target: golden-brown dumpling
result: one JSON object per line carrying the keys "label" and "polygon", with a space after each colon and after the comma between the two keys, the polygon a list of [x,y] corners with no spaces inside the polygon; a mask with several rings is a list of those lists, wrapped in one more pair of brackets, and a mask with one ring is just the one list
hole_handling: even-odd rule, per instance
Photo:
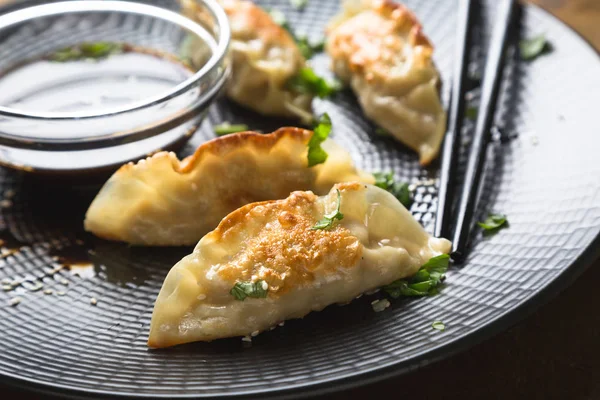
{"label": "golden-brown dumpling", "polygon": [[[219,0],[228,16],[231,30],[230,56],[231,54],[232,75],[227,87],[227,95],[237,103],[268,116],[298,117],[307,121],[312,119],[311,103],[314,96],[307,93],[296,93],[287,87],[288,81],[298,73],[305,65],[306,61],[290,33],[276,23],[268,13],[250,1],[242,0]],[[194,0],[182,0],[184,13],[194,20],[198,8]]]}
{"label": "golden-brown dumpling", "polygon": [[280,129],[270,134],[247,132],[224,136],[202,144],[191,157],[179,161],[174,153],[161,152],[136,164],[130,163],[120,168],[107,182],[96,197],[87,212],[84,224],[86,230],[100,237],[140,245],[174,246],[196,244],[203,235],[215,228],[221,219],[233,210],[252,202],[285,198],[294,190],[310,190],[320,194],[327,193],[335,183],[349,181],[374,182],[373,176],[356,170],[349,154],[329,138],[321,145],[329,155],[324,163],[309,168],[307,158],[307,144],[313,135],[312,131],[292,127]]}
{"label": "golden-brown dumpling", "polygon": [[421,26],[414,15],[406,8],[389,0],[355,0],[346,2],[345,12],[335,19],[328,29],[327,50],[332,59],[332,68],[339,78],[350,84],[367,116],[403,143],[418,152],[421,164],[429,164],[437,155],[446,129],[446,114],[441,104],[439,93],[440,76],[432,61],[433,47],[423,33]]}
{"label": "golden-brown dumpling", "polygon": [[[201,239],[192,253],[176,264],[168,274],[156,301],[151,323],[148,345],[152,347],[166,347],[189,342],[255,334],[288,319],[300,318],[312,311],[318,311],[331,304],[349,302],[360,294],[412,275],[432,257],[450,252],[450,241],[431,237],[393,195],[378,187],[353,182],[338,184],[325,196],[319,197],[311,192],[294,192],[285,200],[254,203],[243,207],[226,216],[216,229]],[[315,225],[326,215],[340,211],[344,216],[325,229],[315,229]],[[239,292],[240,284],[256,294],[244,298],[245,291]]]}

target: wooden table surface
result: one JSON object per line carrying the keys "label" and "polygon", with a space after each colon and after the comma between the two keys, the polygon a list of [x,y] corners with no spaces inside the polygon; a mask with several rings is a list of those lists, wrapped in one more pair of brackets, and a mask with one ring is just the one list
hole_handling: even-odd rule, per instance
{"label": "wooden table surface", "polygon": [[[401,377],[322,398],[340,400],[349,398],[412,399],[547,399],[600,400],[600,313],[597,308],[600,304],[600,260],[597,260],[577,281],[552,301],[509,330],[472,348],[468,351]],[[600,51],[600,0],[533,0],[532,2],[542,6],[573,27]],[[0,386],[0,399],[26,398],[37,399],[41,397]]]}

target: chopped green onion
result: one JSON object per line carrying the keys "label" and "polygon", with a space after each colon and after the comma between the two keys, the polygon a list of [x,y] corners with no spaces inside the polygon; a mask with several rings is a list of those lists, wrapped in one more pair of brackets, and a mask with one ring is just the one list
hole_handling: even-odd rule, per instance
{"label": "chopped green onion", "polygon": [[476,107],[468,107],[466,111],[466,116],[469,120],[474,121],[477,119],[478,112],[478,108]]}
{"label": "chopped green onion", "polygon": [[80,44],[63,48],[55,52],[48,56],[48,60],[55,62],[65,62],[86,59],[99,59],[107,57],[111,55],[123,52],[124,48],[124,45],[120,43],[108,42],[85,42]]}
{"label": "chopped green onion", "polygon": [[389,192],[395,196],[406,208],[410,208],[412,204],[412,195],[409,188],[409,183],[395,182],[393,172],[384,173],[380,172],[377,172],[372,174],[376,178],[375,186],[379,187]]}
{"label": "chopped green onion", "polygon": [[288,88],[298,93],[306,93],[318,96],[320,98],[324,98],[333,95],[341,89],[341,84],[336,80],[328,82],[323,78],[319,76],[309,67],[303,67],[298,73],[288,81]]}
{"label": "chopped green onion", "polygon": [[379,299],[381,300],[376,300],[370,303],[374,312],[379,312],[383,311],[390,306],[390,304],[389,300],[385,299]]}
{"label": "chopped green onion", "polygon": [[485,221],[481,222],[478,222],[478,225],[486,231],[495,231],[506,225],[508,221],[506,216],[502,214],[489,214]]}
{"label": "chopped green onion", "polygon": [[315,54],[324,51],[324,40],[315,43],[311,43],[306,36],[299,36],[294,38],[298,47],[304,58],[308,59],[312,58]]}
{"label": "chopped green onion", "polygon": [[[288,32],[296,43],[303,56],[307,59],[310,59],[316,53],[322,52],[324,49],[324,41],[322,40],[316,43],[311,43],[306,36],[300,36],[296,34],[289,24],[285,15],[280,11],[276,9],[271,9],[269,13],[274,22],[279,25]],[[305,4],[298,8],[299,9],[303,8],[306,4],[308,0],[290,0]]]}
{"label": "chopped green onion", "polygon": [[375,129],[375,134],[379,136],[384,136],[384,137],[392,135],[388,132],[388,131],[382,128],[379,127]]}
{"label": "chopped green onion", "polygon": [[336,209],[328,214],[325,214],[323,218],[311,229],[315,230],[328,229],[332,227],[336,219],[337,220],[342,220],[345,216],[340,212],[341,200],[341,195],[339,190],[335,190],[337,191],[337,200]]}
{"label": "chopped green onion", "polygon": [[268,284],[263,280],[259,280],[255,282],[245,281],[247,282],[237,282],[230,291],[230,293],[236,300],[243,301],[248,297],[255,298],[266,298],[268,291]]}
{"label": "chopped green onion", "polygon": [[432,328],[440,331],[444,331],[445,329],[445,324],[441,321],[434,321],[432,324]]}
{"label": "chopped green onion", "polygon": [[519,42],[519,46],[521,58],[526,61],[530,61],[534,59],[543,54],[550,52],[551,48],[550,44],[543,35],[539,35],[529,39],[524,39]]}
{"label": "chopped green onion", "polygon": [[319,118],[317,126],[314,128],[314,132],[308,143],[308,152],[307,156],[308,160],[308,168],[325,162],[328,156],[327,152],[322,148],[321,144],[326,140],[330,133],[332,128],[332,124],[329,115],[326,113]]}
{"label": "chopped green onion", "polygon": [[308,0],[290,0],[290,4],[295,8],[299,10],[302,10],[308,4]]}
{"label": "chopped green onion", "polygon": [[437,287],[444,281],[450,258],[446,253],[432,258],[420,268],[416,274],[409,278],[397,280],[390,284],[383,287],[384,291],[393,298],[398,298],[403,296],[410,297],[416,297],[437,294]]}
{"label": "chopped green onion", "polygon": [[224,122],[224,123],[214,126],[214,130],[215,134],[219,136],[246,131],[248,130],[248,125],[244,124],[231,124],[228,122]]}

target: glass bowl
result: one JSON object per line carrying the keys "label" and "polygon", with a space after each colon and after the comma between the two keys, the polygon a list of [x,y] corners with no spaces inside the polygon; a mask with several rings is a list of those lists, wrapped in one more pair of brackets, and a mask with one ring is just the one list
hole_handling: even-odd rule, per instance
{"label": "glass bowl", "polygon": [[[228,76],[226,56],[230,35],[226,14],[214,0],[196,0],[205,17],[201,26],[178,13],[179,2],[84,1],[74,0],[38,4],[30,1],[20,2],[9,12],[0,16],[0,164],[28,171],[47,172],[78,172],[113,169],[127,161],[141,158],[160,150],[175,149],[184,144],[194,133],[204,117],[208,107],[221,90]],[[115,48],[115,55],[107,56]]]}

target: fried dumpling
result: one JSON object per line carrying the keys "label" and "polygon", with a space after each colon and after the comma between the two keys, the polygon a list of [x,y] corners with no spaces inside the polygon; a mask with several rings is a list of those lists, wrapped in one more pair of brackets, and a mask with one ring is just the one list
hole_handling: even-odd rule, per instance
{"label": "fried dumpling", "polygon": [[123,166],[109,179],[93,201],[87,212],[84,224],[86,230],[106,239],[122,241],[137,245],[155,245],[162,246],[195,245],[202,236],[216,227],[220,220],[235,209],[252,202],[286,198],[293,190],[310,190],[320,194],[326,194],[335,183],[349,181],[374,182],[373,176],[355,169],[349,154],[330,139],[326,139],[321,145],[329,155],[324,163],[308,168],[307,144],[313,135],[312,131],[296,128],[282,128],[270,134],[247,132],[219,137],[203,144],[191,156],[179,161],[174,153],[161,152],[136,164],[130,163]]}
{"label": "fried dumpling", "polygon": [[441,104],[439,92],[440,76],[432,61],[433,49],[415,16],[406,8],[389,0],[346,1],[345,12],[332,21],[328,31],[326,50],[332,58],[332,68],[338,77],[350,85],[355,93],[366,115],[400,141],[416,151],[419,155],[421,164],[426,165],[437,156],[446,129],[446,114]]}
{"label": "fried dumpling", "polygon": [[[250,1],[242,0],[219,0],[228,16],[231,29],[231,37],[230,50],[232,74],[226,90],[229,98],[242,105],[267,116],[298,117],[307,121],[312,119],[311,103],[314,96],[307,93],[298,93],[288,88],[288,81],[299,73],[307,62],[289,32],[276,23],[268,13]],[[197,20],[198,7],[195,0],[182,0],[183,12],[189,17]]]}
{"label": "fried dumpling", "polygon": [[399,279],[413,275],[432,257],[450,252],[450,241],[431,237],[393,195],[378,187],[354,182],[337,184],[326,196],[319,197],[309,191],[292,193],[287,199],[249,204],[235,211],[224,218],[216,229],[202,238],[192,253],[176,264],[167,276],[154,306],[148,344],[152,347],[166,347],[189,342],[255,334],[288,319],[300,318],[312,311],[318,311],[331,304],[349,302],[361,293],[375,289]]}

